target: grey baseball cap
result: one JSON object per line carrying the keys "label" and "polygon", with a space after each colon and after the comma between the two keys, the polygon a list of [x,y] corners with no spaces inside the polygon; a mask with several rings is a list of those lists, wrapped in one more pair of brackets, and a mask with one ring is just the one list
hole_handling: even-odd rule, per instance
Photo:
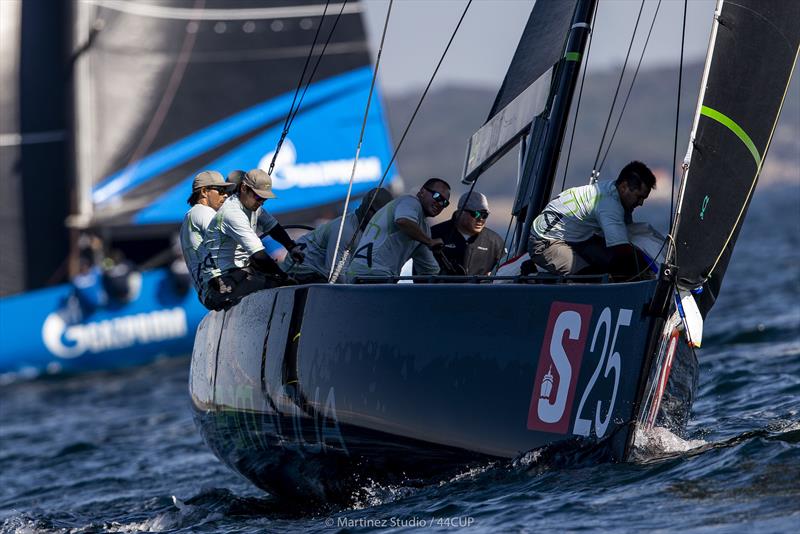
{"label": "grey baseball cap", "polygon": [[458,210],[467,210],[488,211],[489,209],[488,200],[486,196],[474,190],[471,193],[469,192],[463,194],[458,201]]}
{"label": "grey baseball cap", "polygon": [[211,170],[206,170],[197,174],[194,178],[192,185],[192,190],[195,191],[203,187],[226,187],[231,188],[235,186],[234,184],[226,182],[219,172]]}
{"label": "grey baseball cap", "polygon": [[267,199],[276,198],[276,196],[272,191],[272,181],[270,176],[264,171],[260,169],[253,169],[245,173],[242,183],[254,191],[259,197]]}

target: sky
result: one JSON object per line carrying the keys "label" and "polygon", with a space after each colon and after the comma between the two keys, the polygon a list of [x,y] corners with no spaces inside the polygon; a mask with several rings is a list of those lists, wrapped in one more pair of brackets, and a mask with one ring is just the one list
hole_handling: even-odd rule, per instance
{"label": "sky", "polygon": [[[426,84],[468,0],[394,0],[380,67],[381,85],[386,93],[401,93],[413,90]],[[436,85],[461,84],[497,88],[502,80],[534,2],[527,0],[474,0],[435,81]],[[622,65],[641,4],[641,0],[600,0],[590,59],[590,69],[611,69]],[[658,16],[642,67],[679,63],[681,32],[684,0],[661,0]],[[688,0],[685,54],[684,61],[702,61],[706,53],[715,4],[715,0]],[[379,45],[389,0],[364,0],[368,33],[374,55]],[[659,1],[646,0],[631,57],[637,59]]]}

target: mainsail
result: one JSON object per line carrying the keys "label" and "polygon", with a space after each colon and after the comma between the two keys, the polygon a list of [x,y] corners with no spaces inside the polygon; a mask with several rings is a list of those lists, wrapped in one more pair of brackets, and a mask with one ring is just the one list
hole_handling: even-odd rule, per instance
{"label": "mainsail", "polygon": [[[169,0],[147,3],[118,0],[96,0],[76,4],[77,102],[78,179],[82,209],[75,218],[77,225],[131,230],[135,234],[172,231],[184,214],[192,176],[206,167],[226,172],[236,168],[268,167],[316,33],[321,26],[306,77],[306,82],[339,15],[338,21],[280,156],[273,176],[279,200],[269,207],[273,212],[295,211],[337,202],[344,196],[371,77],[370,58],[361,15],[364,6],[359,2],[289,1]],[[355,189],[357,194],[378,182],[388,159],[389,144],[378,98],[375,94]]]}
{"label": "mainsail", "polygon": [[534,118],[543,112],[551,96],[553,74],[555,67],[562,58],[578,0],[567,0],[558,2],[538,2],[534,5],[506,75],[485,124],[469,140],[464,180],[470,182],[507,152],[529,129]]}
{"label": "mainsail", "polygon": [[693,129],[687,172],[682,186],[676,223],[673,261],[678,267],[679,286],[685,289],[694,289],[706,283],[706,291],[701,299],[701,311],[705,314],[712,305],[719,291],[723,277],[746,212],[774,131],[797,58],[800,41],[800,3],[786,0],[738,0],[719,2]]}

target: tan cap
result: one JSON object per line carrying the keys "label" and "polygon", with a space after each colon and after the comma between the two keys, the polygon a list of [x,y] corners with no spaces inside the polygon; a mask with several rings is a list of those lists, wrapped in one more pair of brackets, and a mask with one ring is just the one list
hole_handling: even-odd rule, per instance
{"label": "tan cap", "polygon": [[233,187],[236,185],[225,181],[219,172],[210,170],[206,170],[197,174],[194,179],[192,185],[192,190],[195,191],[203,187]]}
{"label": "tan cap", "polygon": [[276,196],[272,191],[272,181],[270,176],[264,171],[260,169],[253,169],[245,173],[242,183],[254,191],[259,197],[267,199],[276,198]]}

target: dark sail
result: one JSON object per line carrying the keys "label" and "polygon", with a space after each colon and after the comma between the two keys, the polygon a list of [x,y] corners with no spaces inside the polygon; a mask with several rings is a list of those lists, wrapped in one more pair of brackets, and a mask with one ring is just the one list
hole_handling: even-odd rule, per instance
{"label": "dark sail", "polygon": [[[295,211],[335,202],[343,197],[349,175],[372,72],[359,1],[331,2],[323,18],[326,3],[321,0],[297,0],[276,2],[272,0],[167,0],[154,3],[112,1],[79,5],[78,47],[85,46],[78,61],[78,98],[79,182],[91,187],[82,222],[94,227],[132,229],[139,235],[148,230],[170,232],[183,216],[193,174],[207,167],[226,173],[234,169],[268,165],[318,26],[322,25],[310,66],[314,64],[342,6],[342,14],[283,149],[273,177],[278,198],[269,211]],[[380,105],[373,102],[354,192],[369,189],[381,176],[389,147]]]}
{"label": "dark sail", "polygon": [[62,273],[67,252],[68,239],[63,222],[69,211],[70,200],[65,172],[68,151],[66,145],[67,98],[65,81],[68,77],[67,31],[64,22],[67,10],[66,3],[43,0],[0,2],[0,147],[0,197],[6,200],[0,212],[0,248],[3,258],[0,262],[0,296],[46,285]]}
{"label": "dark sail", "polygon": [[705,314],[715,300],[768,149],[797,57],[800,40],[800,3],[782,0],[739,0],[723,3],[716,24],[694,127],[690,166],[684,180],[675,232],[674,263],[678,266],[679,286],[692,290],[707,281],[705,294],[701,299],[701,311]]}
{"label": "dark sail", "polygon": [[554,1],[539,1],[534,5],[513,58],[486,122],[470,139],[465,170],[465,181],[473,181],[478,174],[490,166],[510,149],[530,127],[534,118],[543,112],[550,97],[553,68],[562,58],[576,6],[577,0]]}

